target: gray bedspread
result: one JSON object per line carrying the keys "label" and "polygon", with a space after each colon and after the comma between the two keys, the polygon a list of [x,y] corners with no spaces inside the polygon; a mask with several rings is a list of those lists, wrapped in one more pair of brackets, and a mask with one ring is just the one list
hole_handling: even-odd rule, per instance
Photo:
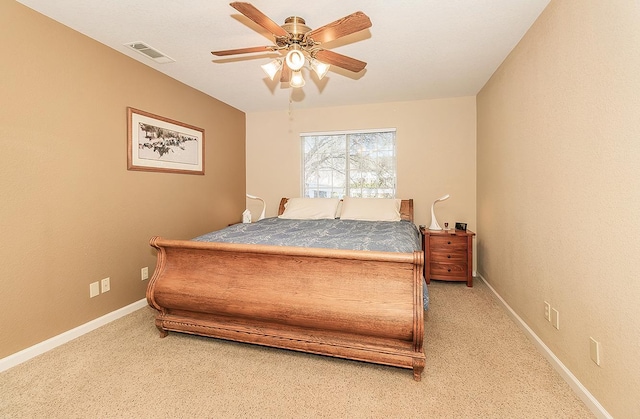
{"label": "gray bedspread", "polygon": [[[254,223],[238,224],[194,238],[193,241],[210,242],[220,242],[305,247],[357,250],[401,252],[408,253],[421,250],[420,233],[414,224],[407,221],[391,222],[330,219],[314,220],[298,220],[275,218],[267,218]],[[425,311],[428,306],[428,296],[427,287],[423,280],[423,302]]]}
{"label": "gray bedspread", "polygon": [[419,232],[413,223],[405,221],[395,222],[387,222],[329,219],[313,220],[298,220],[274,218],[267,218],[254,223],[236,224],[221,230],[209,233],[193,239],[197,241],[222,242],[322,248],[400,252],[412,252],[421,249],[420,237]]}

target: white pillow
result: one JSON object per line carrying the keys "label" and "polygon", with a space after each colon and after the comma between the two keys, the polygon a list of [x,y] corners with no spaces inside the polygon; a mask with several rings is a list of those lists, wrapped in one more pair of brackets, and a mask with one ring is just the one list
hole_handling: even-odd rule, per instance
{"label": "white pillow", "polygon": [[358,220],[377,221],[401,221],[400,212],[401,199],[365,198],[355,198],[345,197],[343,201],[340,217],[342,219]]}
{"label": "white pillow", "polygon": [[277,218],[292,219],[334,219],[336,216],[336,210],[340,199],[334,198],[290,198],[286,204],[283,213]]}

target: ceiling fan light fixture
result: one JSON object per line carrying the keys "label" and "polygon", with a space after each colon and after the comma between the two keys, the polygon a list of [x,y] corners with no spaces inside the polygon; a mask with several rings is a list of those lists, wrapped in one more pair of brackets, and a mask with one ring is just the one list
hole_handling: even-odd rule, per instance
{"label": "ceiling fan light fixture", "polygon": [[327,73],[330,67],[330,65],[319,61],[311,57],[310,61],[310,65],[311,69],[315,72],[320,80],[324,79],[323,78]]}
{"label": "ceiling fan light fixture", "polygon": [[293,71],[298,71],[304,66],[305,62],[305,57],[302,51],[298,49],[293,49],[287,53],[285,61],[288,67]]}
{"label": "ceiling fan light fixture", "polygon": [[[276,53],[281,54],[278,59],[261,66],[270,79],[274,80],[277,73],[281,73],[280,82],[284,84],[288,83],[290,87],[302,87],[305,83],[300,70],[305,66],[310,72],[315,72],[321,81],[331,65],[355,73],[361,72],[368,63],[325,49],[322,45],[364,30],[372,26],[370,18],[362,12],[358,11],[313,30],[305,24],[305,19],[297,16],[292,16],[287,18],[284,25],[279,25],[262,12],[248,2],[233,2],[229,5],[273,36],[274,45],[211,51],[214,56],[224,56],[255,53]],[[316,57],[322,61],[317,61]]]}
{"label": "ceiling fan light fixture", "polygon": [[271,80],[275,80],[274,79],[275,76],[282,67],[282,60],[280,59],[275,59],[273,60],[267,64],[262,65],[261,67]]}
{"label": "ceiling fan light fixture", "polygon": [[305,85],[305,81],[300,70],[296,71],[292,71],[292,73],[290,81],[290,86],[294,88],[299,88],[304,86]]}

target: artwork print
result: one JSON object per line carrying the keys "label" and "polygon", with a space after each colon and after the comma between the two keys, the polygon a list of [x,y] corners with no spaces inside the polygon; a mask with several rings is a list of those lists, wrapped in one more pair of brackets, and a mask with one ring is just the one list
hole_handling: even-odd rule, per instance
{"label": "artwork print", "polygon": [[204,130],[199,128],[165,118],[132,108],[128,108],[128,170],[140,170],[198,174],[204,174]]}

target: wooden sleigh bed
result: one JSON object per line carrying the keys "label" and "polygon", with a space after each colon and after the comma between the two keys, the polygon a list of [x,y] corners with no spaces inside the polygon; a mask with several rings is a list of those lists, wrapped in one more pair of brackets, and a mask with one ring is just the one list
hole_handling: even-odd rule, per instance
{"label": "wooden sleigh bed", "polygon": [[[425,364],[423,309],[423,251],[408,253],[264,245],[176,240],[153,237],[149,243],[158,250],[156,270],[148,285],[147,298],[149,305],[158,311],[155,322],[163,337],[173,331],[393,366],[412,369],[415,380],[419,381]],[[402,200],[400,213],[403,219],[413,222],[413,200]],[[282,199],[279,214],[283,211],[286,200]]]}

